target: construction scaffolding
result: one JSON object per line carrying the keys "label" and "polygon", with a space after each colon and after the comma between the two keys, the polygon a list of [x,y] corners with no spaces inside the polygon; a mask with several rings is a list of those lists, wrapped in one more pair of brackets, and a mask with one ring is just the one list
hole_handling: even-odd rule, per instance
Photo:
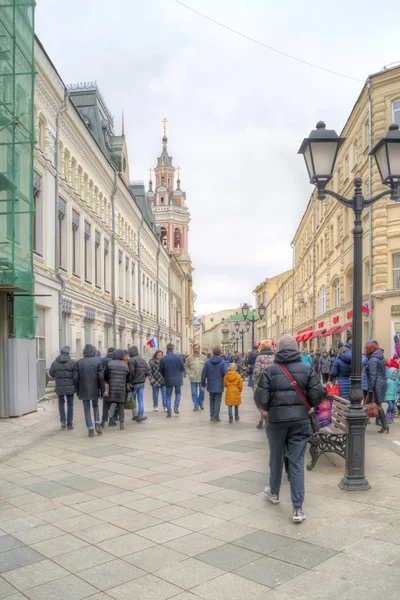
{"label": "construction scaffolding", "polygon": [[35,75],[34,52],[34,0],[0,0],[0,294],[7,294],[7,322],[5,328],[8,338],[34,339],[36,327],[33,268],[33,235],[34,217],[33,180],[33,151],[35,140],[34,115],[34,83]]}

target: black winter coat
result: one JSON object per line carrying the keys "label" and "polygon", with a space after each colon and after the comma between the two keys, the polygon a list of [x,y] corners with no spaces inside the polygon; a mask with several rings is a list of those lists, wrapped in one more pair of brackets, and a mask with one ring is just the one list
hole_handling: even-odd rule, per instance
{"label": "black winter coat", "polygon": [[366,366],[366,373],[368,386],[368,390],[375,392],[375,401],[378,405],[385,401],[386,389],[387,389],[386,366],[384,360],[383,355],[381,350],[376,350],[373,354],[369,356]]}
{"label": "black winter coat", "polygon": [[[305,404],[294,388],[285,374],[278,365],[274,364],[266,368],[260,378],[255,394],[255,401],[258,407],[264,411],[268,412],[268,423],[309,421],[309,416]],[[276,353],[275,363],[282,363],[295,381],[311,406],[315,407],[319,405],[326,395],[326,391],[314,369],[302,363],[299,351],[287,349]]]}
{"label": "black winter coat", "polygon": [[108,400],[112,403],[122,403],[125,401],[126,387],[129,380],[129,369],[127,365],[123,360],[124,356],[124,350],[115,350],[113,353],[113,358],[107,364],[105,371],[105,380],[109,385],[109,395]]}
{"label": "black winter coat", "polygon": [[75,393],[75,389],[74,385],[73,376],[76,361],[72,360],[68,354],[60,354],[52,364],[49,371],[50,377],[55,378],[56,393],[59,395],[70,395]]}
{"label": "black winter coat", "polygon": [[74,371],[74,384],[77,395],[82,400],[96,399],[103,396],[105,387],[104,382],[104,372],[102,362],[97,359],[94,355],[94,349],[92,345],[86,345],[84,349],[84,357],[76,363]]}
{"label": "black winter coat", "polygon": [[128,363],[129,370],[130,376],[130,381],[132,385],[144,383],[146,379],[149,375],[149,368],[147,362],[142,358],[138,354],[138,350],[136,346],[128,348],[128,352],[130,357]]}

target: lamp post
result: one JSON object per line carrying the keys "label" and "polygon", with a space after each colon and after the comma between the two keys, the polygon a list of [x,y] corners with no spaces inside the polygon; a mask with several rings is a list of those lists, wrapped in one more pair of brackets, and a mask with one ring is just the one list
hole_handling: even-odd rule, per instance
{"label": "lamp post", "polygon": [[246,303],[242,305],[242,312],[243,316],[246,321],[250,321],[252,325],[252,347],[255,343],[255,323],[260,320],[264,319],[265,314],[266,310],[266,306],[262,303],[258,308],[257,311],[258,309],[259,318],[256,319],[253,312],[253,316],[250,320],[248,316],[249,314],[250,306]]}
{"label": "lamp post", "polygon": [[363,234],[362,221],[362,211],[373,204],[379,199],[390,194],[392,200],[399,200],[400,168],[400,133],[398,124],[392,124],[385,135],[369,153],[375,158],[383,183],[391,188],[367,200],[362,193],[362,178],[355,178],[353,199],[347,199],[325,187],[332,178],[339,148],[345,142],[345,138],[341,138],[332,130],[326,130],[325,123],[319,122],[308,138],[304,138],[298,153],[303,154],[311,183],[317,187],[319,200],[324,200],[328,194],[354,211],[353,252],[353,334],[351,374],[350,379],[349,404],[347,412],[347,433],[345,473],[339,484],[340,489],[355,491],[368,490],[370,487],[365,475],[365,436],[367,416],[362,404],[363,394],[361,386],[362,364],[362,238]]}
{"label": "lamp post", "polygon": [[235,328],[239,335],[241,335],[242,339],[242,359],[244,355],[244,334],[250,330],[250,323],[247,321],[245,325],[245,328],[240,329],[240,325],[238,320],[235,324]]}

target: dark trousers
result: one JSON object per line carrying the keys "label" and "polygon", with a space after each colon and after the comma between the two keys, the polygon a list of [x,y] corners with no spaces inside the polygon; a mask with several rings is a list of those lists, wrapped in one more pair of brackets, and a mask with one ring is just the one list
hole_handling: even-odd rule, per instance
{"label": "dark trousers", "polygon": [[209,393],[210,399],[210,419],[214,421],[219,419],[221,402],[222,398],[222,392],[220,393],[211,392]]}
{"label": "dark trousers", "polygon": [[328,382],[329,378],[329,373],[322,373],[322,378],[323,384],[326,384]]}
{"label": "dark trousers", "polygon": [[109,412],[112,405],[113,404],[116,406],[115,410],[111,416],[115,418],[116,414],[118,415],[120,422],[120,423],[124,422],[124,405],[123,403],[112,403],[107,399],[103,399],[103,413],[102,420],[105,424],[108,421],[109,417]]}
{"label": "dark trousers", "polygon": [[270,477],[269,482],[272,493],[279,495],[281,484],[283,466],[285,458],[285,446],[288,465],[292,503],[294,507],[301,508],[304,500],[305,489],[304,486],[304,457],[307,443],[312,434],[312,430],[311,423],[307,422],[292,422],[275,424],[268,422],[267,427],[267,435],[269,443],[270,455]]}
{"label": "dark trousers", "polygon": [[[73,423],[73,406],[74,394],[65,394],[67,395],[61,394],[63,395],[58,395],[59,403],[59,407],[60,421],[62,425],[66,425],[69,427],[71,427]],[[67,419],[65,413],[65,397],[67,400]]]}

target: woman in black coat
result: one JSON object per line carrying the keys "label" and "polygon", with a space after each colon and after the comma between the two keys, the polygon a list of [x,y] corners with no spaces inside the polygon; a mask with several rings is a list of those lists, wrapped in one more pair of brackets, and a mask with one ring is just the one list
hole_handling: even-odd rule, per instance
{"label": "woman in black coat", "polygon": [[[66,346],[61,349],[60,354],[52,364],[49,371],[49,376],[55,379],[55,386],[59,401],[59,409],[61,428],[71,430],[73,429],[73,405],[75,389],[73,379],[73,375],[76,362],[70,358],[70,346]],[[65,396],[67,400],[67,418],[65,414]]]}
{"label": "woman in black coat", "polygon": [[367,363],[365,369],[368,389],[368,393],[373,395],[375,403],[379,405],[379,418],[381,421],[383,427],[377,433],[389,433],[389,427],[386,420],[385,412],[381,406],[385,399],[387,386],[386,367],[382,351],[380,349],[379,345],[376,341],[372,341],[366,345],[366,351]]}
{"label": "woman in black coat", "polygon": [[307,443],[313,432],[307,408],[304,402],[291,383],[284,371],[279,367],[280,363],[287,370],[308,402],[313,407],[318,406],[326,395],[326,391],[314,369],[307,365],[302,363],[295,339],[291,335],[286,334],[278,340],[278,351],[275,357],[275,364],[267,367],[261,375],[255,394],[255,401],[258,407],[268,413],[267,428],[267,434],[270,450],[270,470],[269,487],[265,488],[265,497],[274,504],[279,503],[279,498],[285,449],[287,447],[287,453],[293,511],[293,522],[301,523],[305,518],[302,508],[304,497],[304,456]]}
{"label": "woman in black coat", "polygon": [[[111,404],[116,403],[119,413],[120,429],[124,429],[124,404],[125,400],[127,383],[129,382],[129,370],[128,366],[124,361],[125,350],[114,350],[112,359],[107,364],[105,370],[105,380],[109,385],[109,392],[108,399],[104,400],[103,415],[103,422],[108,421],[108,414]],[[110,417],[109,425],[115,424],[114,420]]]}

